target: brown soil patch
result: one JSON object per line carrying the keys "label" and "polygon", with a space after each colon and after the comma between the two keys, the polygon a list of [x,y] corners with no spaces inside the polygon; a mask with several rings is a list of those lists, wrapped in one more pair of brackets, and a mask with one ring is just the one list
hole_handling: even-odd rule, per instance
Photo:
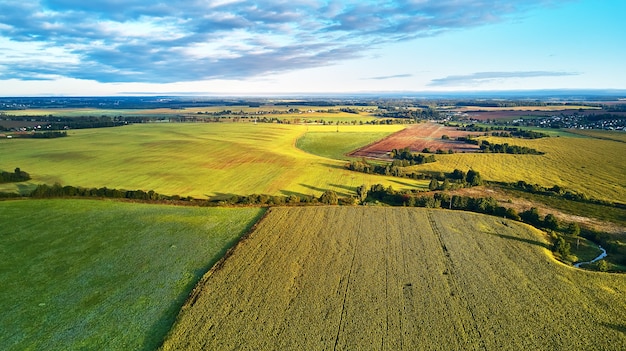
{"label": "brown soil patch", "polygon": [[[440,124],[432,123],[421,123],[407,128],[391,135],[379,141],[354,151],[349,154],[349,156],[356,157],[362,157],[388,159],[388,153],[393,149],[402,149],[408,146],[412,152],[421,152],[424,148],[428,148],[433,152],[440,149],[446,152],[451,149],[455,152],[476,152],[479,150],[478,146],[464,143],[452,139],[462,136],[473,135],[479,135],[483,133],[462,131],[458,130],[454,127],[448,127]],[[452,140],[442,140],[442,135],[448,135]]]}

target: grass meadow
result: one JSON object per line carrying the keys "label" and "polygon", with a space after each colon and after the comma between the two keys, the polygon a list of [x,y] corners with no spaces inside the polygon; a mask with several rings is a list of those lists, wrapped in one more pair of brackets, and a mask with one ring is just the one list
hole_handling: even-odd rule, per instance
{"label": "grass meadow", "polygon": [[543,233],[527,225],[490,216],[458,211],[389,207],[301,207],[297,208],[273,208],[250,236],[238,245],[231,256],[204,276],[181,311],[163,346],[163,350],[227,350],[250,349],[299,350],[362,349],[397,350],[617,350],[626,348],[626,307],[624,303],[626,276],[580,270],[560,264],[552,256]]}
{"label": "grass meadow", "polygon": [[315,126],[309,127],[307,133],[297,140],[296,147],[310,153],[324,157],[340,160],[344,159],[349,160],[350,158],[346,154],[365,145],[378,141],[391,133],[399,131],[405,127],[399,125],[391,125],[387,126],[379,126],[374,129],[370,126],[349,127],[343,126]]}
{"label": "grass meadow", "polygon": [[[131,190],[135,189],[152,190],[163,194],[189,196],[202,198],[232,194],[243,195],[263,193],[275,195],[297,194],[318,196],[328,188],[346,196],[352,194],[358,185],[379,183],[400,188],[426,187],[422,182],[351,172],[343,168],[346,162],[310,154],[295,147],[296,140],[308,131],[329,131],[322,126],[252,123],[154,123],[111,128],[72,130],[66,138],[42,140],[30,139],[0,139],[0,169],[11,171],[16,167],[28,172],[34,178],[28,183],[0,184],[0,191],[27,191],[40,183],[69,185],[87,187],[104,187]],[[395,131],[399,127],[379,126],[339,126],[340,134],[352,138],[357,135],[350,130],[362,132],[366,129],[380,136]]]}
{"label": "grass meadow", "polygon": [[24,200],[0,202],[0,282],[0,308],[3,312],[0,316],[0,350],[68,350],[89,349],[112,350],[152,350],[158,347],[191,289],[199,279],[264,212],[257,208],[229,209],[164,206],[89,200]]}

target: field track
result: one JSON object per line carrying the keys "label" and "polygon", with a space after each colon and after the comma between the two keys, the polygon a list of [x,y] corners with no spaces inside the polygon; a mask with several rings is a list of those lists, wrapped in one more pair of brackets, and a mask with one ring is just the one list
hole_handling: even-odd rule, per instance
{"label": "field track", "polygon": [[174,327],[163,345],[163,349],[276,350],[296,349],[309,350],[479,350],[580,349],[609,350],[626,349],[626,276],[582,271],[559,264],[548,253],[541,233],[523,224],[472,213],[410,208],[302,207],[303,208],[273,208],[252,234],[237,245],[232,255],[208,272],[183,308]]}

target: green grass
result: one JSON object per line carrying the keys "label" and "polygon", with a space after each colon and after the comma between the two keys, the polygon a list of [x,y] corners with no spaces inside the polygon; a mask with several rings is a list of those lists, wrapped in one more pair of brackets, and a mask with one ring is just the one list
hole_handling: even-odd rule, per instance
{"label": "green grass", "polygon": [[598,247],[598,245],[582,237],[576,238],[569,236],[564,236],[564,238],[570,245],[570,251],[571,255],[570,257],[574,263],[581,262],[588,262],[594,259],[599,256],[602,252]]}
{"label": "green grass", "polygon": [[0,316],[0,350],[68,350],[75,349],[120,350],[151,350],[157,347],[169,329],[178,311],[190,290],[209,267],[220,258],[228,247],[260,217],[262,210],[254,208],[239,209],[178,207],[86,200],[24,200],[0,202],[0,280],[0,308],[3,312]]}
{"label": "green grass", "polygon": [[374,142],[402,129],[402,126],[394,125],[388,126],[377,126],[375,132],[371,126],[359,127],[334,126],[322,128],[322,127],[313,128],[296,141],[296,146],[305,151],[320,156],[339,160],[350,159],[346,154],[359,148]]}
{"label": "green grass", "polygon": [[[17,166],[30,174],[33,179],[27,183],[1,184],[0,191],[27,191],[37,184],[46,183],[90,187],[104,187],[131,190],[135,189],[152,190],[164,194],[202,198],[232,194],[244,195],[262,193],[275,195],[296,194],[318,196],[328,188],[342,195],[352,194],[358,185],[379,183],[400,188],[413,188],[420,185],[417,181],[401,180],[406,185],[400,185],[395,178],[351,172],[344,168],[345,162],[312,155],[295,147],[296,140],[307,131],[321,130],[334,127],[275,124],[231,123],[155,123],[112,128],[72,130],[66,138],[45,140],[33,139],[0,139],[0,169],[12,170]],[[378,126],[339,126],[340,130],[372,131],[376,133],[387,130]]]}

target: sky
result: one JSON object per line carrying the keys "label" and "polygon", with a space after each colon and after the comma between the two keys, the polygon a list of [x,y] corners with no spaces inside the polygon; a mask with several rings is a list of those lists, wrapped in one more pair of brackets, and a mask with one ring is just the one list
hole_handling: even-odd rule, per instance
{"label": "sky", "polygon": [[76,96],[161,94],[166,95],[267,95],[321,93],[360,93],[492,91],[554,89],[626,89],[626,0],[542,0],[478,1],[456,0],[354,1],[278,0],[274,1],[204,0],[177,1],[173,0],[0,0],[0,96]]}

